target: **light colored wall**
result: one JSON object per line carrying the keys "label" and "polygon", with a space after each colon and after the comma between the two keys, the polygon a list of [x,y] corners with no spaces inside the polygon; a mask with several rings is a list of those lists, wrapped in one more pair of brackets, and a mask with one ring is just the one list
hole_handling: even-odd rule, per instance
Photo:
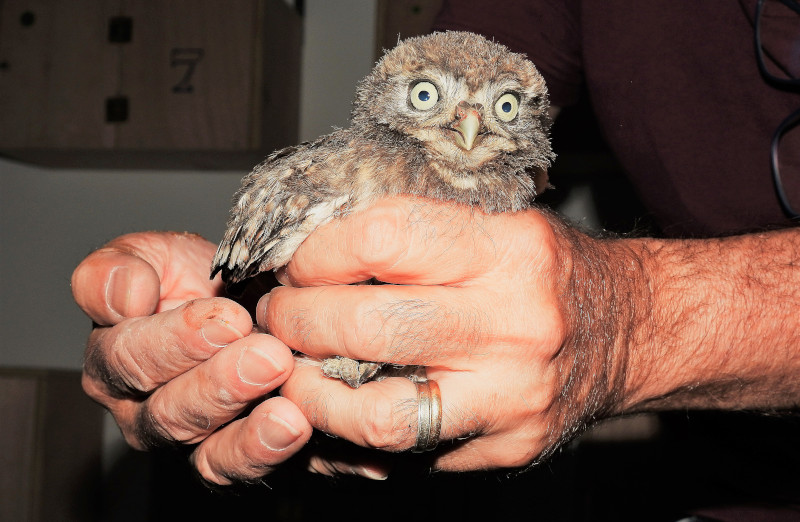
{"label": "light colored wall", "polygon": [[0,286],[2,293],[0,304],[0,365],[32,367],[79,368],[89,326],[88,320],[71,300],[70,273],[85,255],[116,235],[139,230],[192,230],[213,239],[221,236],[231,195],[237,187],[241,172],[204,172],[85,170],[46,169],[0,160]]}
{"label": "light colored wall", "polygon": [[[69,283],[72,270],[85,255],[111,238],[127,232],[152,229],[194,231],[216,241],[221,237],[232,195],[244,172],[205,172],[130,170],[79,170],[47,169],[0,159],[0,362],[0,366],[80,369],[83,350],[90,327],[89,321],[72,301]],[[330,131],[331,126],[346,126],[356,82],[368,72],[373,64],[375,0],[307,0],[301,106],[301,139],[309,139]]]}
{"label": "light colored wall", "polygon": [[375,25],[377,5],[376,0],[306,0],[306,7],[301,92],[300,138],[304,141],[329,133],[334,126],[343,127],[348,121],[356,83],[371,70],[375,62],[374,51]]}

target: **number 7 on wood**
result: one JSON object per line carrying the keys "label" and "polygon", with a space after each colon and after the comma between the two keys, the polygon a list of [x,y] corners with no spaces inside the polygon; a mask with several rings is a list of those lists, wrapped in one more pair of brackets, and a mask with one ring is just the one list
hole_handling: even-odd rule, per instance
{"label": "number 7 on wood", "polygon": [[177,93],[190,93],[195,90],[191,82],[193,75],[198,64],[204,56],[204,50],[200,48],[173,48],[170,52],[170,65],[172,68],[186,66],[184,74],[180,81],[172,87],[172,92]]}

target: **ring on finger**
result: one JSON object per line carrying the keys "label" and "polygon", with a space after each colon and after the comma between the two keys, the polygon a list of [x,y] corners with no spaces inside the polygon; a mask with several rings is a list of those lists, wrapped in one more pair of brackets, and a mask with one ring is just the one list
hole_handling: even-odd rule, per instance
{"label": "ring on finger", "polygon": [[441,430],[442,411],[441,396],[440,390],[438,384],[433,380],[422,380],[415,382],[417,392],[418,406],[418,420],[416,441],[412,451],[416,453],[419,453],[435,449],[439,441]]}

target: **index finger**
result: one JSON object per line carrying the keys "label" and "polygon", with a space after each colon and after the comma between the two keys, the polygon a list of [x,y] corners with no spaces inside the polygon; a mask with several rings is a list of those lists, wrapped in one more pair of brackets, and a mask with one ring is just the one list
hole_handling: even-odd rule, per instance
{"label": "index finger", "polygon": [[489,221],[503,218],[499,216],[490,216],[474,208],[415,198],[393,198],[381,200],[368,208],[348,215],[319,227],[303,242],[282,274],[293,286],[311,286],[360,282],[374,277],[380,281],[401,284],[457,284],[487,270],[497,247],[487,226],[495,227]]}

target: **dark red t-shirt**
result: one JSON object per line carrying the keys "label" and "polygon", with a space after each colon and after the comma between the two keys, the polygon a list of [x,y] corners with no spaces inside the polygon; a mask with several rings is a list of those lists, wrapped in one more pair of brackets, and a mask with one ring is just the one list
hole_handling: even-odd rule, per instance
{"label": "dark red t-shirt", "polygon": [[[584,83],[602,131],[643,200],[665,233],[672,236],[699,236],[718,235],[791,224],[782,211],[774,187],[770,167],[770,142],[779,123],[800,106],[800,92],[778,90],[765,82],[758,70],[753,39],[754,0],[705,0],[701,2],[606,0],[460,0],[446,2],[435,28],[466,30],[481,33],[529,56],[547,80],[553,105],[566,106],[575,102]],[[787,9],[777,11],[778,2],[770,2],[772,10],[763,34],[769,50],[800,77],[800,17]],[[796,208],[800,206],[800,126],[780,141],[781,176]]]}

